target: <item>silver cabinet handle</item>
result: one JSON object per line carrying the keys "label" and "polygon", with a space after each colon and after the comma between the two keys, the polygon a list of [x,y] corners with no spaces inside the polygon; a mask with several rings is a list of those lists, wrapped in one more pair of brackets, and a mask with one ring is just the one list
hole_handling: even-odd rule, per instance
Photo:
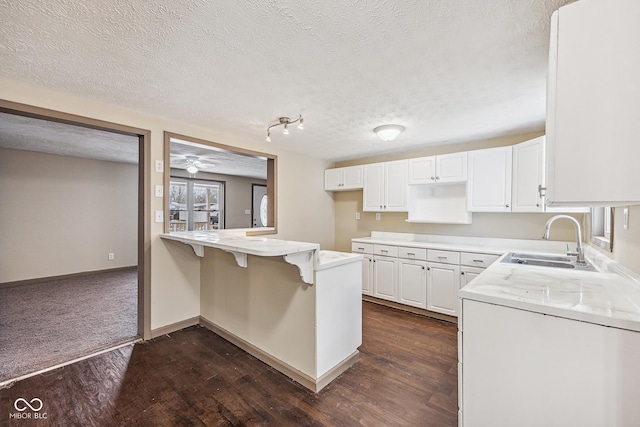
{"label": "silver cabinet handle", "polygon": [[482,260],[474,259],[473,262],[481,263],[484,261]]}

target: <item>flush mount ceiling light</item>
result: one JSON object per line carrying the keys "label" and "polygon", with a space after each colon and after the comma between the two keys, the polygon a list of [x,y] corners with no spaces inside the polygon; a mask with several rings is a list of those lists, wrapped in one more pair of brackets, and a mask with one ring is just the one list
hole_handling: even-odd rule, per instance
{"label": "flush mount ceiling light", "polygon": [[389,125],[384,125],[374,128],[374,132],[378,135],[378,137],[384,141],[393,141],[398,137],[401,132],[405,130],[404,126],[393,124],[387,124]]}
{"label": "flush mount ceiling light", "polygon": [[271,142],[270,133],[271,128],[283,125],[284,127],[283,134],[288,136],[289,132],[289,125],[293,124],[298,123],[298,129],[303,129],[303,124],[304,120],[301,114],[296,120],[292,120],[288,117],[280,117],[278,120],[279,122],[268,127],[267,132],[266,142]]}
{"label": "flush mount ceiling light", "polygon": [[190,174],[194,174],[198,172],[198,168],[195,165],[191,164],[186,169]]}

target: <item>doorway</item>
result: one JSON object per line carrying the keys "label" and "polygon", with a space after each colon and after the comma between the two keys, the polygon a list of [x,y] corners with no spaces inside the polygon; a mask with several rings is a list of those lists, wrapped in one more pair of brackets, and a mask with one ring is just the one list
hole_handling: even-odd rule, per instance
{"label": "doorway", "polygon": [[[59,112],[42,108],[0,100],[0,111],[3,115],[46,123],[53,126],[68,126],[81,132],[96,131],[129,141],[134,146],[137,166],[133,169],[128,189],[133,192],[132,198],[134,219],[129,233],[133,233],[132,251],[128,257],[133,257],[132,261],[133,271],[124,267],[117,279],[123,282],[132,275],[134,293],[129,297],[137,301],[133,317],[133,337],[150,339],[150,225],[147,219],[150,205],[147,177],[150,164],[150,131]],[[69,270],[70,274],[61,274],[53,270],[52,274],[33,275],[33,280],[16,280],[8,276],[1,280],[0,286],[13,289],[19,286],[36,286],[41,279],[67,280],[71,281],[80,279],[87,272]],[[8,148],[15,153],[25,153],[30,152],[35,156],[44,156],[65,158],[69,154],[49,152],[44,149],[40,151],[28,148],[24,151]],[[35,257],[30,260],[36,264],[55,264],[52,260],[55,254],[51,257]],[[41,204],[39,211],[47,216],[56,211],[49,209],[49,204]],[[92,197],[96,198],[105,197],[100,188],[97,195],[91,194],[86,197],[85,206],[91,203]],[[73,174],[69,173],[71,177],[68,183],[69,190],[75,188]],[[24,171],[26,177],[38,164],[34,163]],[[104,252],[104,260],[113,260],[113,254]],[[98,218],[91,227],[100,227],[102,222]],[[117,262],[123,254],[116,251],[115,258]],[[114,217],[122,210],[114,207]],[[89,150],[97,148],[87,141]],[[72,360],[57,363],[54,365],[64,365]],[[64,239],[56,238],[62,247]],[[99,268],[94,268],[88,273],[96,273]],[[46,240],[48,233],[43,233],[41,237]],[[95,168],[89,167],[89,173],[95,172]],[[75,224],[79,223],[71,219],[68,223]],[[120,177],[119,172],[109,176]],[[77,215],[82,215],[82,209],[78,209]],[[118,231],[111,229],[114,235]]]}
{"label": "doorway", "polygon": [[268,216],[268,204],[267,187],[263,185],[253,184],[252,187],[252,228],[259,228],[267,226]]}

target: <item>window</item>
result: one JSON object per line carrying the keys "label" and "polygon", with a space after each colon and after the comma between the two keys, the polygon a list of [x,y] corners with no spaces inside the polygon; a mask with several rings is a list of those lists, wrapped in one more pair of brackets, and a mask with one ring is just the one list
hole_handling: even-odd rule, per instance
{"label": "window", "polygon": [[613,208],[609,207],[599,207],[591,209],[591,241],[594,245],[612,252],[613,238],[612,240],[613,232]]}
{"label": "window", "polygon": [[169,201],[170,205],[169,217],[170,231],[216,230],[224,229],[224,182],[176,178],[172,177],[170,181]]}

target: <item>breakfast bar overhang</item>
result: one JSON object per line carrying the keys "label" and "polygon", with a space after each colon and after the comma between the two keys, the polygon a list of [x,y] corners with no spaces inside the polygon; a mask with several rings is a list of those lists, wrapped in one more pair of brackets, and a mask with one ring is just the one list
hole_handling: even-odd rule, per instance
{"label": "breakfast bar overhang", "polygon": [[357,361],[362,338],[361,264],[362,255],[320,250],[319,244],[245,236],[243,231],[212,231],[177,232],[161,235],[163,239],[190,245],[200,260],[200,324],[226,339],[314,392],[320,390]]}

